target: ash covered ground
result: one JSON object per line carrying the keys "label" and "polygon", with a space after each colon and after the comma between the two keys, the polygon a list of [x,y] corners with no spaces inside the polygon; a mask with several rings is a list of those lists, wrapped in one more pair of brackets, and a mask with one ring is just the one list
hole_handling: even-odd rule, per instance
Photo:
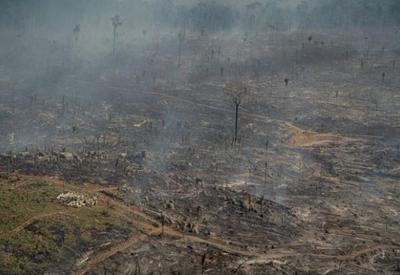
{"label": "ash covered ground", "polygon": [[396,274],[400,272],[400,192],[399,188],[400,166],[399,90],[400,56],[398,23],[400,7],[395,1],[362,1],[338,5],[335,1],[238,2],[156,1],[58,1],[41,0],[34,4],[4,0],[0,29],[0,246],[0,274]]}

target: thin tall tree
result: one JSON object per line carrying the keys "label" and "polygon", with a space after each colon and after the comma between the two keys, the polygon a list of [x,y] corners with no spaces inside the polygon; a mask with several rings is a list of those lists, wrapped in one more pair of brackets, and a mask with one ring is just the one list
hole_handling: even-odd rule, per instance
{"label": "thin tall tree", "polygon": [[179,42],[178,47],[178,67],[181,67],[181,63],[182,49],[182,45],[184,41],[184,33],[180,32],[178,35],[178,44]]}
{"label": "thin tall tree", "polygon": [[123,22],[118,14],[111,18],[113,29],[113,55],[114,57],[116,53],[116,49],[117,31],[118,27],[122,26]]}
{"label": "thin tall tree", "polygon": [[230,97],[234,105],[235,109],[235,120],[234,133],[233,144],[237,143],[238,139],[239,123],[239,110],[244,98],[248,95],[248,89],[244,84],[240,82],[237,82],[233,83],[233,82],[225,85],[224,90],[226,94]]}

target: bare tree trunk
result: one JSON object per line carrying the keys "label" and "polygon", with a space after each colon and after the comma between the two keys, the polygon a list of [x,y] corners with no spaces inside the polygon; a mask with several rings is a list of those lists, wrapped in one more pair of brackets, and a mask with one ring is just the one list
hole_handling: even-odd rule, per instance
{"label": "bare tree trunk", "polygon": [[264,180],[265,186],[267,183],[267,175],[268,163],[266,160],[265,165],[265,169]]}
{"label": "bare tree trunk", "polygon": [[181,57],[182,45],[182,41],[180,37],[179,39],[178,54],[178,67],[181,67]]}
{"label": "bare tree trunk", "polygon": [[139,259],[136,259],[135,273],[133,274],[137,275],[140,275],[141,274],[141,270],[140,266]]}
{"label": "bare tree trunk", "polygon": [[239,112],[239,108],[240,104],[236,103],[235,104],[235,127],[234,142],[235,143],[237,142],[238,128],[238,122]]}
{"label": "bare tree trunk", "polygon": [[113,30],[113,55],[115,58],[116,50],[116,35],[117,37],[116,27],[114,27]]}

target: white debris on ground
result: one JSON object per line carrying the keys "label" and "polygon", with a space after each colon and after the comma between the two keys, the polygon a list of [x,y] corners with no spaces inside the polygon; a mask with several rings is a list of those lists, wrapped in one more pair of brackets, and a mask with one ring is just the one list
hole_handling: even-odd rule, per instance
{"label": "white debris on ground", "polygon": [[80,193],[76,192],[68,192],[66,193],[62,193],[57,196],[57,200],[63,204],[64,204],[68,206],[80,208],[83,207],[89,207],[93,206],[97,204],[97,197],[93,196],[93,197]]}

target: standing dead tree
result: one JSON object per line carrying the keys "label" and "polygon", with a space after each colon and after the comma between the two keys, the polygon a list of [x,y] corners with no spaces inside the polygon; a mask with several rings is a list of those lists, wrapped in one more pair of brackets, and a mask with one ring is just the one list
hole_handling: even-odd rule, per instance
{"label": "standing dead tree", "polygon": [[207,252],[205,252],[202,256],[201,263],[202,269],[201,274],[204,274],[206,261],[207,256]]}
{"label": "standing dead tree", "polygon": [[239,82],[233,82],[225,85],[224,90],[226,94],[230,97],[235,107],[235,122],[234,133],[233,144],[237,143],[238,139],[239,117],[239,110],[242,103],[244,99],[248,94],[248,89],[243,83]]}
{"label": "standing dead tree", "polygon": [[178,35],[178,67],[181,67],[181,63],[182,49],[182,45],[184,41],[184,33],[180,32]]}
{"label": "standing dead tree", "polygon": [[118,27],[120,27],[123,23],[123,22],[118,14],[111,18],[113,29],[113,56],[115,56],[116,50],[117,31]]}
{"label": "standing dead tree", "polygon": [[133,274],[137,275],[140,275],[141,273],[141,271],[139,259],[137,256],[135,259],[136,264],[135,262],[135,273]]}
{"label": "standing dead tree", "polygon": [[164,235],[164,227],[166,222],[166,218],[164,214],[162,212],[161,217],[161,232],[160,236],[163,237]]}

